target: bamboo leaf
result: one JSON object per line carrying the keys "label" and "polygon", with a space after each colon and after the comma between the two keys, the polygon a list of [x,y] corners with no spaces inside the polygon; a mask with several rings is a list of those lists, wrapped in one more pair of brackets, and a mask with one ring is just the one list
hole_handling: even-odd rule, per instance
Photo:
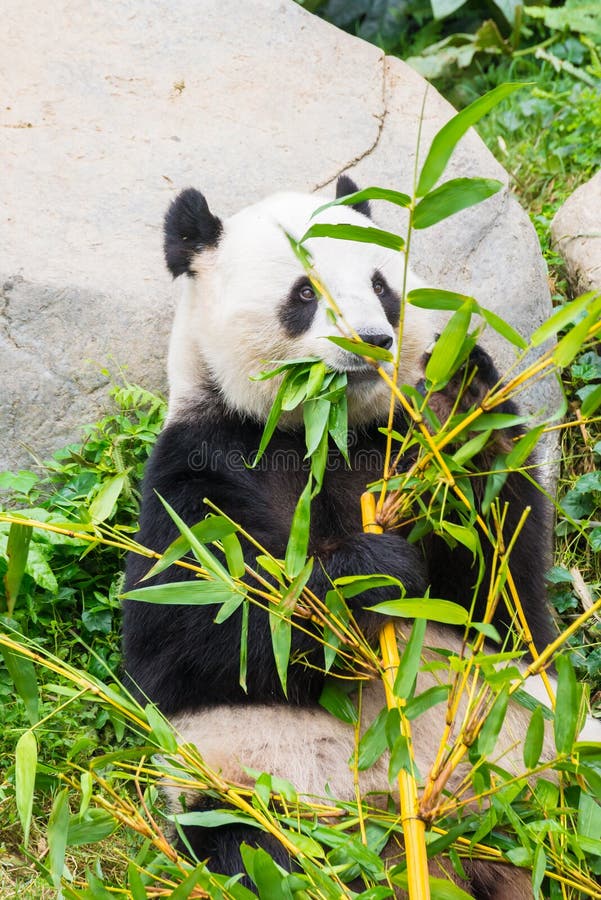
{"label": "bamboo leaf", "polygon": [[316,238],[328,238],[352,241],[373,244],[397,251],[402,250],[405,242],[400,235],[369,226],[345,224],[313,224],[303,236],[300,243],[304,244],[308,240]]}
{"label": "bamboo leaf", "polygon": [[421,170],[416,193],[417,197],[422,197],[429,192],[441,176],[455,147],[466,131],[491,109],[508,96],[524,85],[520,84],[502,84],[476,100],[456,115],[441,128],[433,140],[429,151]]}
{"label": "bamboo leaf", "polygon": [[388,709],[383,709],[362,736],[359,745],[358,760],[357,764],[360,771],[371,767],[380,757],[387,748],[386,721],[388,713]]}
{"label": "bamboo leaf", "polygon": [[220,604],[230,601],[235,597],[243,598],[243,594],[234,588],[212,581],[195,579],[191,581],[173,582],[166,584],[154,585],[132,590],[122,595],[123,599],[133,600],[151,603],[178,605],[203,605]]}
{"label": "bamboo leaf", "polygon": [[101,809],[90,809],[85,815],[72,816],[69,822],[67,837],[67,846],[79,846],[103,840],[115,831],[118,823],[108,811]]}
{"label": "bamboo leaf", "polygon": [[279,607],[275,608],[270,606],[269,613],[270,630],[272,646],[276,667],[282,688],[285,696],[287,696],[287,677],[291,646],[291,624],[289,616],[283,615]]}
{"label": "bamboo leaf", "polygon": [[460,308],[467,302],[472,303],[472,311],[482,317],[486,323],[512,344],[522,349],[527,348],[527,342],[514,328],[493,312],[481,306],[474,298],[458,293],[430,288],[419,288],[408,292],[407,299],[412,305],[422,308],[444,310],[456,310]]}
{"label": "bamboo leaf", "polygon": [[582,295],[571,302],[561,307],[551,315],[549,319],[536,329],[531,336],[530,342],[532,346],[538,346],[553,337],[560,331],[579,317],[583,311],[589,311],[590,306],[594,301],[598,301],[601,297],[597,291],[591,291]]}
{"label": "bamboo leaf", "polygon": [[338,719],[354,726],[358,720],[358,712],[355,704],[351,699],[348,692],[335,680],[327,680],[325,683],[319,699],[319,704]]}
{"label": "bamboo leaf", "polygon": [[349,621],[349,611],[343,598],[338,590],[331,590],[326,593],[325,602],[329,614],[328,621],[334,620],[338,625],[335,632],[327,622],[324,626],[324,663],[325,673],[329,672],[335,660],[341,641],[337,635],[342,625],[342,631]]}
{"label": "bamboo leaf", "polygon": [[540,436],[544,430],[546,425],[542,424],[528,431],[515,443],[513,449],[506,455],[506,463],[509,469],[517,469],[528,459],[538,442]]}
{"label": "bamboo leaf", "polygon": [[509,687],[507,686],[500,691],[487,715],[479,735],[477,745],[479,754],[484,757],[488,756],[494,751],[500,731],[504,721],[507,710],[509,698]]}
{"label": "bamboo leaf", "polygon": [[450,318],[437,340],[425,370],[426,377],[435,389],[445,384],[454,371],[457,363],[460,359],[464,341],[467,336],[472,314],[471,304],[466,302],[463,306],[458,309]]}
{"label": "bamboo leaf", "polygon": [[235,533],[226,534],[222,539],[222,546],[224,551],[229,572],[235,578],[240,578],[244,575],[246,570],[244,558],[240,541]]}
{"label": "bamboo leaf", "polygon": [[385,601],[369,608],[373,611],[384,615],[405,618],[418,618],[450,624],[463,625],[468,621],[468,613],[463,607],[454,602],[440,599],[429,599],[405,599],[393,601]]}
{"label": "bamboo leaf", "polygon": [[95,524],[99,524],[109,518],[111,514],[127,480],[127,474],[119,474],[107,480],[91,502],[89,509],[90,520]]}
{"label": "bamboo leaf", "polygon": [[569,365],[580,351],[585,340],[592,325],[596,324],[599,318],[599,309],[595,308],[583,319],[579,322],[561,338],[553,352],[553,360],[561,369]]}
{"label": "bamboo leaf", "polygon": [[411,199],[409,195],[396,191],[385,189],[378,187],[368,187],[336,199],[320,206],[311,216],[314,218],[327,209],[331,207],[342,205],[349,205],[354,206],[365,201],[374,200],[383,200],[405,208],[411,206]]}
{"label": "bamboo leaf", "polygon": [[17,743],[15,754],[15,796],[17,809],[24,835],[23,842],[26,848],[28,844],[32,813],[37,763],[37,743],[33,731],[26,731],[20,737]]}
{"label": "bamboo leaf", "polygon": [[411,755],[407,738],[404,734],[399,734],[394,743],[390,748],[390,757],[388,771],[388,780],[392,785],[401,770],[408,771],[412,771]]}
{"label": "bamboo leaf", "polygon": [[410,721],[418,717],[432,707],[442,702],[446,702],[448,698],[451,685],[445,684],[443,685],[437,685],[426,690],[408,700],[405,709],[406,718]]}
{"label": "bamboo leaf", "polygon": [[240,648],[239,679],[239,684],[246,694],[247,691],[248,648],[248,631],[250,602],[245,602],[242,607]]}
{"label": "bamboo leaf", "polygon": [[417,205],[414,211],[413,220],[414,227],[418,229],[427,228],[460,211],[476,204],[488,198],[498,192],[503,186],[501,182],[493,179],[475,178],[456,178],[446,182],[439,187],[429,192]]}
{"label": "bamboo leaf", "polygon": [[393,690],[396,697],[404,699],[410,696],[413,690],[420,665],[422,648],[427,624],[426,619],[416,619],[412,627],[410,635],[400,660],[394,684]]}
{"label": "bamboo leaf", "polygon": [[354,340],[342,337],[328,336],[327,340],[348,351],[356,355],[361,356],[380,361],[392,361],[393,357],[389,350],[375,346],[360,340]]}
{"label": "bamboo leaf", "polygon": [[22,578],[25,572],[32,531],[32,527],[13,522],[10,526],[6,548],[6,554],[8,565],[4,578],[7,609],[8,615],[12,616]]}
{"label": "bamboo leaf", "polygon": [[65,854],[67,845],[69,821],[68,789],[66,788],[57,794],[54,800],[47,827],[48,856],[50,872],[54,886],[59,892],[65,864]]}
{"label": "bamboo leaf", "polygon": [[524,742],[523,752],[524,764],[528,769],[532,769],[538,764],[542,752],[544,737],[544,719],[541,706],[539,706],[533,711]]}
{"label": "bamboo leaf", "polygon": [[35,667],[32,661],[5,646],[0,646],[0,652],[4,660],[7,669],[17,692],[23,701],[26,709],[27,715],[31,725],[35,725],[39,720],[39,698],[37,678]]}
{"label": "bamboo leaf", "polygon": [[285,562],[286,574],[291,578],[297,577],[305,564],[307,556],[309,536],[312,480],[310,477],[298,500],[293,517],[286,551]]}
{"label": "bamboo leaf", "polygon": [[601,404],[601,384],[600,384],[587,394],[583,400],[581,406],[581,413],[584,418],[589,417],[594,414]]}
{"label": "bamboo leaf", "polygon": [[324,433],[327,433],[330,413],[331,405],[327,400],[319,399],[312,399],[305,402],[303,406],[303,413],[305,432],[306,454],[305,458],[308,459],[314,454],[323,438]]}
{"label": "bamboo leaf", "polygon": [[145,713],[148,724],[151,729],[149,740],[155,740],[160,749],[170,753],[177,753],[177,741],[173,732],[172,728],[165,718],[155,705],[149,703],[145,707]]}
{"label": "bamboo leaf", "polygon": [[231,577],[227,571],[215,556],[197,539],[192,530],[181,518],[160,494],[156,494],[171,518],[177,526],[181,534],[183,534],[189,542],[192,551],[202,566],[219,579],[224,582],[229,586],[233,586],[233,582]]}
{"label": "bamboo leaf", "polygon": [[131,862],[128,864],[127,877],[127,884],[133,900],[148,900],[148,895],[140,874],[135,862]]}
{"label": "bamboo leaf", "polygon": [[576,736],[580,704],[578,686],[572,663],[567,655],[559,655],[556,660],[556,665],[558,676],[554,722],[554,735],[555,743],[558,753],[570,753]]}
{"label": "bamboo leaf", "polygon": [[[200,543],[209,543],[223,539],[227,535],[235,533],[237,529],[233,523],[221,516],[209,516],[189,529]],[[169,546],[164,552],[162,556],[141,580],[143,581],[153,577],[163,571],[190,551],[190,544],[186,537],[180,534]]]}

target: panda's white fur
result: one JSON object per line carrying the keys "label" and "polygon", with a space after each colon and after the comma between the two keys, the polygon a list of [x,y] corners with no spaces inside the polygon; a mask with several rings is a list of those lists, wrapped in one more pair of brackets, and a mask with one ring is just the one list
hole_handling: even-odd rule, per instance
{"label": "panda's white fur", "polygon": [[[222,222],[210,213],[202,195],[190,190],[173,203],[166,220],[166,256],[173,275],[185,274],[182,296],[176,311],[169,352],[169,408],[167,425],[152,456],[145,480],[140,540],[161,551],[177,534],[155,494],[164,495],[191,526],[206,514],[203,497],[208,495],[276,554],[283,555],[290,516],[307,474],[234,471],[223,465],[224,444],[240,444],[245,452],[255,446],[277,390],[277,380],[252,380],[270,361],[313,356],[348,374],[349,423],[362,441],[375,442],[389,411],[389,389],[361,360],[324,339],[339,332],[323,302],[319,302],[307,327],[290,334],[278,318],[294,281],[305,274],[284,233],[300,238],[314,221],[369,226],[368,216],[347,206],[331,207],[312,219],[313,212],[330,198],[282,192],[255,204]],[[300,794],[352,800],[356,792],[349,762],[355,747],[354,729],[331,716],[316,703],[315,685],[303,696],[303,677],[289,690],[290,706],[278,694],[277,677],[260,672],[261,666],[274,669],[270,646],[253,661],[249,646],[249,679],[254,664],[257,682],[246,697],[237,684],[237,637],[232,620],[215,627],[208,607],[167,607],[127,601],[124,608],[125,664],[134,684],[168,714],[183,740],[195,742],[207,763],[234,781],[249,783],[246,767],[292,780]],[[400,291],[403,280],[403,255],[370,244],[315,237],[308,244],[317,274],[341,309],[346,325],[360,335],[387,337],[395,351],[396,331],[374,288],[374,272],[380,273],[392,290]],[[319,579],[322,559],[331,577],[369,571],[389,571],[404,581],[415,576],[413,591],[425,590],[420,560],[402,537],[381,535],[371,544],[361,532],[358,503],[365,481],[379,477],[377,469],[340,490],[331,494],[332,513],[319,523],[319,497],[315,503],[316,524],[326,544],[331,536],[352,548],[346,558],[316,544],[313,578]],[[548,519],[534,488],[524,481],[511,485],[505,489],[510,503],[509,530],[527,503],[534,508],[514,553],[519,588],[541,644],[550,634],[542,584],[548,549]],[[428,312],[407,306],[399,377],[400,383],[417,384],[423,375],[423,357],[434,336],[434,321]],[[500,765],[517,773],[523,770],[522,744],[530,713],[512,703],[496,748]],[[442,703],[414,721],[414,745],[419,771],[427,775],[443,731],[445,707]],[[433,562],[432,578],[437,577],[450,599],[466,599],[472,561],[459,553]],[[507,896],[494,868],[475,869],[466,889],[491,900]],[[461,654],[462,637],[447,627],[429,624],[425,645]],[[384,757],[361,776],[361,792],[388,792],[387,761]],[[363,722],[366,727],[385,703],[380,682],[363,687]],[[294,419],[289,419],[277,440],[304,453]],[[200,472],[189,463],[200,441],[216,452]],[[145,573],[144,561],[132,555],[128,562],[127,585],[132,588]],[[528,876],[518,873],[511,889],[514,900],[532,896]],[[235,853],[220,847],[216,870],[236,871]],[[433,673],[419,675],[418,693],[437,682]],[[186,573],[168,570],[155,581],[179,581]],[[407,289],[420,285],[419,279],[407,272]],[[180,788],[170,790],[173,808],[178,808]],[[314,592],[325,592],[328,583],[322,574]],[[394,543],[405,567],[397,574]],[[481,355],[482,366],[498,378],[489,360]],[[452,789],[465,770],[459,769],[447,785]],[[355,187],[348,181],[341,193],[349,193]],[[351,478],[333,473],[331,480]]]}
{"label": "panda's white fur", "polygon": [[[316,209],[330,200],[326,196],[279,192],[228,218],[218,245],[195,255],[190,267],[194,277],[187,278],[176,311],[169,351],[169,419],[177,415],[192,398],[197,399],[199,386],[208,368],[219,387],[228,406],[259,421],[265,421],[277,389],[277,380],[256,382],[250,378],[266,368],[267,361],[320,356],[333,370],[365,367],[358,356],[349,364],[349,354],[324,338],[341,335],[324,302],[319,305],[310,329],[300,337],[290,337],[274,326],[274,304],[264,302],[267,289],[271,298],[285,298],[291,283],[304,271],[292,252],[285,232],[299,240],[312,223],[349,224],[365,227],[370,224],[366,216],[347,206],[331,207],[312,218]],[[380,271],[391,285],[399,291],[403,282],[404,257],[400,253],[371,244],[316,237],[306,242],[320,279],[338,303],[347,326],[362,335],[387,333],[393,341],[391,352],[395,352],[396,336],[372,288],[371,279],[374,268]],[[434,333],[433,319],[427,311],[407,305],[405,330],[399,382],[414,384],[421,375],[420,360]],[[379,377],[349,389],[349,423],[357,425],[386,413],[389,405],[389,390]],[[419,278],[409,268],[406,290],[421,286]],[[225,339],[236,349],[235,364],[222,347]]]}

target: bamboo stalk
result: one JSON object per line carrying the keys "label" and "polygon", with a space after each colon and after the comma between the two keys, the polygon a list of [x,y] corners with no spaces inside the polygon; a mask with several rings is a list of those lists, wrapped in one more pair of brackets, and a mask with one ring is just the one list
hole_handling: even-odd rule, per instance
{"label": "bamboo stalk", "polygon": [[[414,772],[401,769],[398,775],[399,798],[401,818],[406,852],[409,900],[429,900],[430,895],[428,863],[425,838],[425,821],[418,816],[418,793]],[[383,628],[380,634],[380,642],[384,671],[383,681],[385,690],[388,709],[399,708],[401,704],[394,694],[393,687],[400,662],[394,623],[389,621]],[[383,529],[376,521],[376,505],[375,496],[368,491],[361,495],[361,507],[363,528],[366,533],[382,533]],[[407,741],[411,753],[411,735],[409,723],[400,708],[401,732]]]}

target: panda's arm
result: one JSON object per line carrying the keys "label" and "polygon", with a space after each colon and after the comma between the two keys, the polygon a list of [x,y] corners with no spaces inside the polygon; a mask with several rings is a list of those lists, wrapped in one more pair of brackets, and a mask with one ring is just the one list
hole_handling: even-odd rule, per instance
{"label": "panda's arm", "polygon": [[[511,472],[501,490],[498,499],[501,510],[506,509],[503,531],[503,543],[507,548],[513,539],[521,518],[528,507],[529,512],[512,550],[509,567],[536,646],[541,649],[555,637],[555,631],[546,596],[545,573],[550,565],[552,541],[552,517],[547,501],[536,480],[535,457],[526,462],[533,481],[518,472]],[[468,608],[472,603],[478,567],[470,552],[460,544],[451,547],[441,538],[432,538],[427,553],[432,596],[453,600]],[[480,401],[488,389],[498,383],[499,377],[492,360],[482,348],[476,346],[467,365],[476,371],[461,402],[462,409]],[[486,477],[497,452],[507,452],[522,432],[519,426],[497,433],[495,443],[473,461],[476,474],[472,482],[474,496],[480,512]],[[485,612],[493,562],[493,546],[487,536],[481,532],[481,544],[486,565],[486,571],[476,597],[474,620],[482,620]],[[443,422],[457,400],[457,387],[464,375],[461,371],[444,391],[434,395],[431,405]],[[498,603],[493,622],[503,636],[511,625],[511,617],[502,599]],[[494,411],[515,416],[519,410],[512,401],[507,401]]]}

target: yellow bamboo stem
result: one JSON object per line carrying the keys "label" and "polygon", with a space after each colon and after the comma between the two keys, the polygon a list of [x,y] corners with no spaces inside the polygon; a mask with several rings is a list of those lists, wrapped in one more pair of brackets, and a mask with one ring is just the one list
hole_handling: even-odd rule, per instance
{"label": "yellow bamboo stem", "polygon": [[[398,776],[400,810],[406,853],[409,900],[429,900],[430,896],[428,863],[425,838],[425,821],[418,816],[418,793],[414,773],[401,769]],[[394,623],[389,621],[383,628],[380,634],[380,646],[383,660],[384,676],[383,680],[388,709],[398,708],[401,715],[401,732],[407,740],[411,753],[411,735],[409,722],[403,714],[399,701],[394,694],[393,687],[400,662]],[[376,506],[375,495],[366,491],[361,497],[361,510],[364,531],[368,533],[381,533],[383,529],[376,521]]]}

